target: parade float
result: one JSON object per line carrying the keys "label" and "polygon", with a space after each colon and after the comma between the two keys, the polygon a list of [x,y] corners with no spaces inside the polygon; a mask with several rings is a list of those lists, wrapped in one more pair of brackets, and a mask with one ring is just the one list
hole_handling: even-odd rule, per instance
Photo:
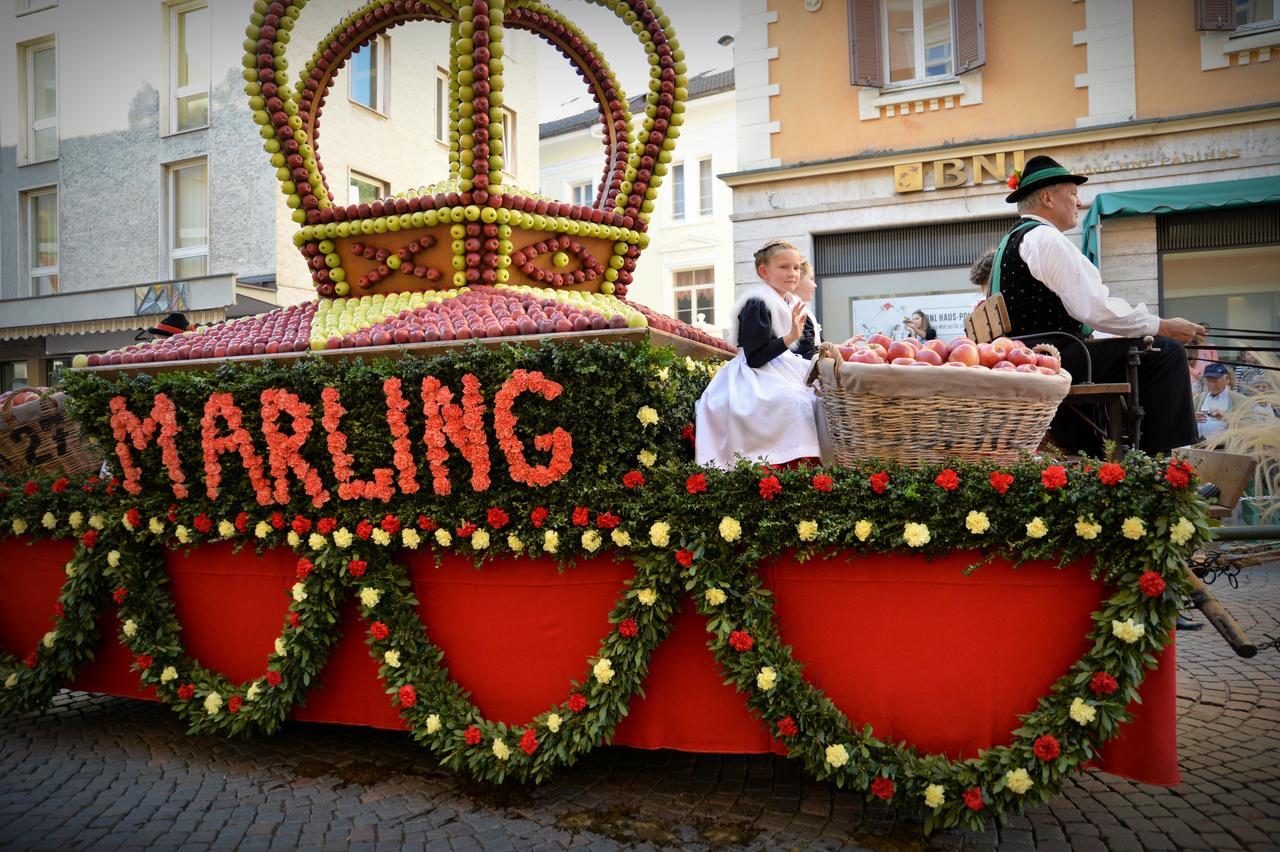
{"label": "parade float", "polygon": [[[561,15],[535,2],[376,0],[342,20],[290,85],[283,50],[304,2],[258,2],[246,40],[245,89],[299,228],[296,242],[313,273],[318,301],[98,356],[66,380],[77,426],[111,464],[112,476],[58,471],[55,463],[5,477],[0,499],[0,712],[39,711],[64,687],[166,702],[196,733],[274,732],[287,718],[405,729],[444,766],[487,782],[540,782],[603,743],[722,752],[778,752],[801,760],[807,772],[939,825],[977,826],[1056,795],[1069,774],[1088,764],[1154,783],[1177,783],[1172,625],[1187,585],[1185,563],[1208,529],[1187,465],[1134,453],[1117,462],[1063,464],[1026,455],[904,463],[865,458],[827,467],[704,469],[692,463],[693,405],[729,347],[624,298],[683,115],[684,63],[665,16],[643,0],[604,2],[636,33],[652,67],[646,114],[637,122],[596,47]],[[423,19],[452,27],[451,179],[411,196],[345,208],[333,205],[316,148],[326,92],[350,53],[389,27]],[[503,28],[532,30],[567,56],[598,99],[607,161],[594,205],[577,207],[504,188],[500,124]]]}

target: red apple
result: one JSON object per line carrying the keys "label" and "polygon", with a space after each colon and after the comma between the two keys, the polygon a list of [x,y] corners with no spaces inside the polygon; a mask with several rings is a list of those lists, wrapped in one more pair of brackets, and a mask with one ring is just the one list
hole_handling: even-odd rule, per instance
{"label": "red apple", "polygon": [[861,350],[853,353],[848,360],[855,363],[874,364],[878,365],[885,363],[884,359],[875,353],[869,350]]}
{"label": "red apple", "polygon": [[1013,370],[1016,366],[1007,360],[1002,360],[993,365],[992,370]]}
{"label": "red apple", "polygon": [[892,341],[887,348],[887,357],[892,360],[900,358],[905,358],[914,359],[916,354],[916,349],[904,340]]}
{"label": "red apple", "polygon": [[1059,371],[1061,364],[1060,359],[1046,353],[1037,353],[1036,358],[1036,363],[1038,367],[1047,368],[1051,370],[1055,374]]}
{"label": "red apple", "polygon": [[891,360],[890,364],[901,366],[907,366],[914,365],[916,362],[914,358],[908,357],[896,357]]}
{"label": "red apple", "polygon": [[1038,368],[1032,364],[1024,363],[1015,365],[1014,369],[1015,371],[1025,373],[1034,373],[1038,372]]}
{"label": "red apple", "polygon": [[959,362],[970,366],[980,364],[980,358],[977,346],[971,342],[961,342],[953,344],[948,359],[951,362]]}
{"label": "red apple", "polygon": [[1058,375],[1058,371],[1052,368],[1043,366],[1037,366],[1037,371],[1045,375],[1054,376]]}
{"label": "red apple", "polygon": [[999,349],[1010,351],[1015,347],[1014,341],[1006,336],[1000,336],[991,341],[991,345]]}
{"label": "red apple", "polygon": [[941,366],[944,362],[943,356],[938,353],[935,349],[929,348],[924,348],[916,353],[916,358],[918,362],[936,366]]}
{"label": "red apple", "polygon": [[934,351],[945,361],[949,354],[950,350],[950,346],[947,342],[936,339],[925,341],[922,348]]}
{"label": "red apple", "polygon": [[956,346],[963,344],[967,344],[977,346],[976,342],[966,337],[960,337],[950,341],[950,346],[953,351]]}
{"label": "red apple", "polygon": [[877,343],[870,343],[866,345],[867,351],[875,352],[882,360],[887,361],[888,357],[887,349],[884,346]]}
{"label": "red apple", "polygon": [[857,351],[854,347],[841,345],[837,347],[843,361],[847,362],[851,360],[851,356]]}
{"label": "red apple", "polygon": [[891,338],[883,334],[877,333],[870,336],[867,340],[868,344],[875,344],[880,346],[886,348],[893,342]]}
{"label": "red apple", "polygon": [[1003,354],[999,353],[992,344],[978,344],[979,357],[981,365],[990,368],[1003,359]]}
{"label": "red apple", "polygon": [[1036,355],[1032,350],[1025,348],[1015,348],[1009,354],[1008,360],[1016,366],[1021,365],[1030,365],[1034,366],[1036,363]]}
{"label": "red apple", "polygon": [[952,367],[967,368],[970,366],[962,362],[956,361],[949,361],[941,366],[948,367]]}

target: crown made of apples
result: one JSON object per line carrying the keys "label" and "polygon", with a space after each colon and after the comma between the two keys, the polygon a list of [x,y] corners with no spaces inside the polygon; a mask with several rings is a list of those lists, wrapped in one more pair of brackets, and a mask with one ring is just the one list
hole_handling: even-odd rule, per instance
{"label": "crown made of apples", "polygon": [[[645,116],[634,139],[628,101],[596,45],[563,15],[534,0],[369,0],[329,31],[293,86],[289,82],[284,49],[307,0],[256,0],[247,33],[245,65],[246,93],[294,219],[301,226],[295,237],[321,297],[449,289],[475,285],[510,283],[625,295],[641,250],[648,245],[647,224],[683,118],[687,81],[683,55],[661,10],[643,0],[587,0],[612,10],[634,31],[649,59],[650,79]],[[443,183],[383,200],[346,206],[335,205],[318,152],[320,120],[334,77],[354,52],[387,30],[410,21],[437,21],[451,26],[449,109],[450,177]],[[592,205],[573,205],[524,192],[503,183],[503,28],[535,32],[568,59],[594,95],[604,129],[605,167]]]}

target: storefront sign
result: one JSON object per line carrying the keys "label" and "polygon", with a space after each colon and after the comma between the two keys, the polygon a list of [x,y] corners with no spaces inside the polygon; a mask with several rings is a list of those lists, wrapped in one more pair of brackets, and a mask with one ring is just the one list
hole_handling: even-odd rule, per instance
{"label": "storefront sign", "polygon": [[1025,151],[1018,150],[1011,152],[999,152],[967,158],[944,158],[932,161],[895,165],[895,192],[906,193],[934,189],[947,189],[994,182],[1005,183],[1013,170],[1023,168],[1025,160]]}
{"label": "storefront sign", "polygon": [[912,312],[919,310],[927,317],[940,339],[951,340],[964,335],[963,321],[982,296],[975,290],[941,294],[900,296],[850,301],[852,334],[884,334],[894,339],[900,339],[913,334],[906,324]]}

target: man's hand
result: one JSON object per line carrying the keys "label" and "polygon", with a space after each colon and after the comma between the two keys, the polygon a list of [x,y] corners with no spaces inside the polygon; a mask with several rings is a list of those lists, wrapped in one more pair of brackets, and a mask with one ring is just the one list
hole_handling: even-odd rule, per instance
{"label": "man's hand", "polygon": [[1205,327],[1193,322],[1180,318],[1161,318],[1158,333],[1161,336],[1169,337],[1181,343],[1188,343],[1195,337],[1205,335],[1207,331]]}
{"label": "man's hand", "polygon": [[802,337],[805,321],[805,313],[804,315],[805,304],[801,302],[797,302],[791,309],[791,331],[784,337],[784,341],[789,348],[793,344]]}

